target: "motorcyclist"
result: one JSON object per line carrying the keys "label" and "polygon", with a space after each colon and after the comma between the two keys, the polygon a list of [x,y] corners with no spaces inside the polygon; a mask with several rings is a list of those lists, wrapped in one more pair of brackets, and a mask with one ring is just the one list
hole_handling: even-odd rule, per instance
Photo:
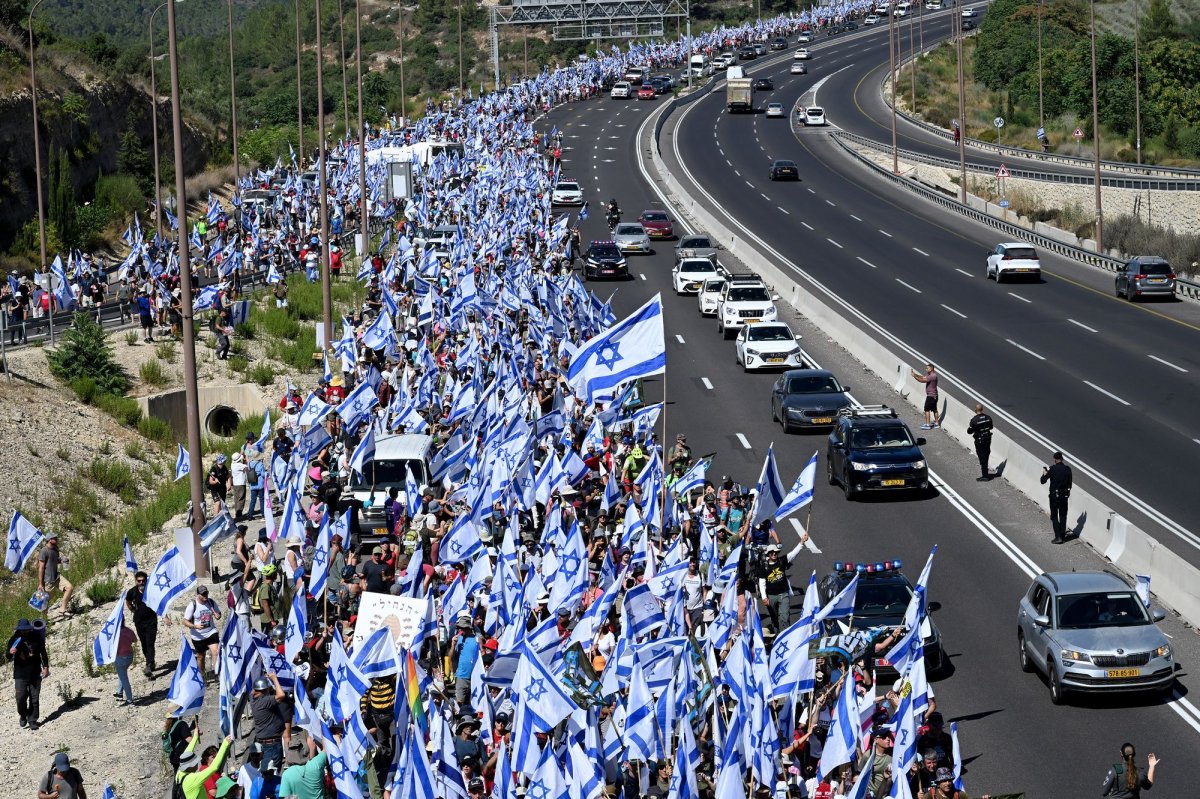
{"label": "motorcyclist", "polygon": [[621,216],[619,206],[615,198],[609,200],[607,208],[607,219],[610,227],[615,227],[620,221]]}

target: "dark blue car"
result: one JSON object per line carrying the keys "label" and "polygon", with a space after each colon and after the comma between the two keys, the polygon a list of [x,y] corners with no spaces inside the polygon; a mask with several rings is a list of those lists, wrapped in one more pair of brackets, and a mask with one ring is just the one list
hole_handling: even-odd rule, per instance
{"label": "dark blue car", "polygon": [[926,443],[924,438],[914,437],[908,427],[890,407],[881,405],[842,409],[829,438],[827,454],[827,477],[831,485],[841,484],[848,500],[865,491],[907,490],[926,491],[930,488],[928,467],[920,447]]}

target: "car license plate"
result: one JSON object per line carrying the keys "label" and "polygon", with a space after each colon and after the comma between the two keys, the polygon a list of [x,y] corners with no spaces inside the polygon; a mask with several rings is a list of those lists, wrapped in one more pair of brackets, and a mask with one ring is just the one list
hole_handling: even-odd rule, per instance
{"label": "car license plate", "polygon": [[891,666],[890,661],[886,658],[875,658],[875,667],[887,667]]}
{"label": "car license plate", "polygon": [[1140,669],[1134,668],[1127,668],[1125,669],[1113,669],[1107,670],[1106,674],[1107,678],[1131,678],[1140,676]]}
{"label": "car license plate", "polygon": [[882,485],[887,487],[902,486],[906,483],[904,479],[886,479],[882,481]]}
{"label": "car license plate", "polygon": [[759,318],[747,318],[742,320],[744,324],[754,324],[759,322],[762,320]]}
{"label": "car license plate", "polygon": [[386,528],[382,527],[377,527],[373,529],[376,536],[387,536],[388,532]]}
{"label": "car license plate", "polygon": [[1146,282],[1153,284],[1160,284],[1165,282],[1165,278],[1151,278]]}
{"label": "car license plate", "polygon": [[828,424],[833,422],[832,417],[813,417],[811,420],[812,423],[819,424]]}
{"label": "car license plate", "polygon": [[773,356],[765,358],[766,362],[771,363],[781,363],[785,361],[785,358],[780,356]]}
{"label": "car license plate", "polygon": [[604,269],[600,271],[603,274],[615,274],[616,270],[612,269]]}

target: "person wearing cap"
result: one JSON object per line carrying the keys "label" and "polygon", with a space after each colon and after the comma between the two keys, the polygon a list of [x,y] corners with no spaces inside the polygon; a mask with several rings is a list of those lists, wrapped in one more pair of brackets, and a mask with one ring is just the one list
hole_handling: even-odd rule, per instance
{"label": "person wearing cap", "polygon": [[791,561],[798,555],[806,539],[802,536],[796,547],[786,555],[782,555],[780,545],[774,541],[767,546],[767,558],[760,565],[760,593],[764,600],[768,602],[770,614],[776,633],[790,625],[790,611],[791,589],[788,573]]}
{"label": "person wearing cap", "polygon": [[214,501],[225,504],[230,478],[230,473],[226,463],[226,455],[218,454],[208,471],[206,479],[206,485]]}
{"label": "person wearing cap", "polygon": [[38,590],[48,593],[47,600],[51,599],[55,590],[61,588],[63,594],[58,614],[62,617],[70,616],[70,600],[74,587],[61,572],[68,565],[59,548],[58,535],[52,532],[47,535],[46,542],[39,553],[38,560]]}
{"label": "person wearing cap", "polygon": [[[884,796],[890,791],[892,783],[891,769],[893,760],[891,752],[894,744],[894,733],[889,729],[882,727],[875,727],[872,734],[872,743],[874,754],[871,777],[868,782],[868,796]],[[860,773],[866,766],[867,761],[871,757],[870,752],[864,752],[859,756],[855,771]]]}
{"label": "person wearing cap", "polygon": [[1073,483],[1072,469],[1063,462],[1063,453],[1057,450],[1053,455],[1053,465],[1044,468],[1039,481],[1043,484],[1049,483],[1049,508],[1054,536],[1052,543],[1061,544],[1065,542],[1067,533],[1068,502]]}
{"label": "person wearing cap", "polygon": [[673,468],[681,466],[685,469],[691,464],[691,451],[686,442],[686,437],[682,432],[676,435],[676,441],[669,454],[668,458],[669,462]]}
{"label": "person wearing cap", "polygon": [[196,587],[196,595],[185,609],[182,622],[183,626],[188,629],[191,645],[196,656],[199,673],[206,679],[206,655],[211,654],[214,669],[219,655],[220,633],[217,621],[223,616],[217,603],[210,599],[208,586],[202,584]]}
{"label": "person wearing cap", "polygon": [[88,799],[81,773],[71,765],[69,757],[66,752],[58,752],[53,758],[51,767],[39,782],[38,795],[39,799]]}
{"label": "person wearing cap", "polygon": [[232,490],[232,513],[235,520],[240,520],[245,503],[248,479],[248,467],[244,453],[240,450],[233,453],[230,471],[230,483]]}
{"label": "person wearing cap", "polygon": [[214,795],[215,799],[242,799],[246,794],[243,788],[236,782],[228,776],[221,776],[216,782]]}
{"label": "person wearing cap", "polygon": [[258,619],[261,630],[268,630],[277,625],[277,620],[286,617],[281,611],[282,597],[283,592],[278,585],[279,570],[275,563],[266,563],[261,568],[261,579],[255,591],[252,609]]}
{"label": "person wearing cap", "polygon": [[471,699],[471,679],[475,664],[481,653],[483,640],[475,628],[469,611],[462,611],[456,621],[456,631],[450,645],[450,664],[455,676],[455,698],[460,708],[469,708]]}
{"label": "person wearing cap", "polygon": [[232,736],[226,736],[210,762],[203,766],[201,755],[195,753],[195,747],[199,740],[199,736],[194,736],[191,744],[181,760],[174,781],[179,784],[185,799],[207,799],[208,793],[205,783],[220,770],[232,742]]}
{"label": "person wearing cap", "polygon": [[393,577],[391,570],[383,559],[384,551],[382,546],[377,545],[372,548],[370,559],[362,565],[361,574],[365,590],[377,593],[388,593]]}
{"label": "person wearing cap", "polygon": [[40,631],[27,619],[20,619],[5,648],[12,663],[17,707],[20,726],[36,730],[40,713],[40,688],[42,680],[50,674],[48,655],[45,642],[44,631]]}
{"label": "person wearing cap", "polygon": [[265,514],[265,497],[264,493],[265,487],[266,467],[261,457],[248,458],[247,465],[247,485],[249,492],[249,501],[244,518],[248,519],[253,518],[257,515],[261,516]]}
{"label": "person wearing cap", "polygon": [[461,764],[466,758],[474,758],[479,765],[487,762],[487,752],[483,742],[479,740],[478,734],[481,727],[481,721],[469,711],[458,716],[454,724],[455,735],[454,746],[457,761]]}

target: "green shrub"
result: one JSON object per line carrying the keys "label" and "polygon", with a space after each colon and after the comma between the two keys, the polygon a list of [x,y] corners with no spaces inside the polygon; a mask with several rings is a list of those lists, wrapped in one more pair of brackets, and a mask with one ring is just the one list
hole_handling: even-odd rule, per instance
{"label": "green shrub", "polygon": [[125,443],[124,450],[126,456],[134,460],[140,461],[145,459],[146,452],[140,441],[135,439]]}
{"label": "green shrub", "polygon": [[102,391],[123,395],[129,387],[129,380],[123,369],[114,357],[103,330],[88,313],[75,313],[71,327],[63,333],[58,346],[46,354],[50,371],[61,380],[70,384],[81,377],[91,377]]}
{"label": "green shrub", "polygon": [[96,382],[93,378],[84,376],[77,378],[70,383],[72,389],[79,401],[85,404],[92,404],[100,392]]}
{"label": "green shrub", "polygon": [[288,314],[286,309],[272,309],[262,312],[260,319],[263,329],[267,336],[276,339],[285,339],[294,340],[299,337],[301,330],[300,324]]}
{"label": "green shrub", "polygon": [[231,356],[228,360],[227,364],[232,371],[238,374],[244,373],[250,364],[247,358],[240,356]]}
{"label": "green shrub", "polygon": [[139,375],[142,381],[147,384],[153,386],[161,386],[167,384],[170,379],[163,369],[158,360],[149,360],[142,363],[139,367]]}
{"label": "green shrub", "polygon": [[114,602],[120,596],[122,585],[120,580],[110,575],[105,577],[96,579],[87,586],[85,593],[95,606],[105,605]]}
{"label": "green shrub", "polygon": [[142,419],[142,411],[135,399],[104,393],[98,393],[95,398],[95,405],[124,425],[130,427],[138,427]]}
{"label": "green shrub", "polygon": [[156,417],[148,416],[140,419],[137,425],[138,432],[146,438],[164,444],[170,444],[174,439],[174,434],[169,424],[165,421]]}
{"label": "green shrub", "polygon": [[83,535],[91,534],[94,523],[107,517],[108,513],[107,509],[89,483],[79,476],[75,476],[64,486],[60,495],[56,501],[65,514],[62,525],[65,530]]}
{"label": "green shrub", "polygon": [[130,346],[134,346],[138,344],[139,340],[139,332],[134,330],[130,330],[125,333],[124,338],[127,345]]}
{"label": "green shrub", "polygon": [[177,356],[175,342],[170,340],[160,342],[156,345],[155,350],[156,356],[161,360],[168,363],[174,363]]}
{"label": "green shrub", "polygon": [[135,502],[138,496],[138,485],[131,468],[123,461],[107,459],[93,459],[83,471],[83,475],[94,484],[115,494],[129,505]]}
{"label": "green shrub", "polygon": [[97,178],[95,203],[104,205],[123,215],[127,215],[140,210],[144,207],[145,202],[136,178],[131,175],[103,175]]}
{"label": "green shrub", "polygon": [[247,376],[248,378],[259,385],[264,387],[273,383],[275,376],[274,370],[267,364],[260,363],[249,369]]}
{"label": "green shrub", "polygon": [[235,326],[235,334],[239,337],[243,339],[251,340],[255,338],[257,331],[256,324],[252,321],[246,321]]}
{"label": "green shrub", "polygon": [[55,454],[59,459],[65,462],[69,462],[71,458],[71,450],[66,447],[57,447]]}

